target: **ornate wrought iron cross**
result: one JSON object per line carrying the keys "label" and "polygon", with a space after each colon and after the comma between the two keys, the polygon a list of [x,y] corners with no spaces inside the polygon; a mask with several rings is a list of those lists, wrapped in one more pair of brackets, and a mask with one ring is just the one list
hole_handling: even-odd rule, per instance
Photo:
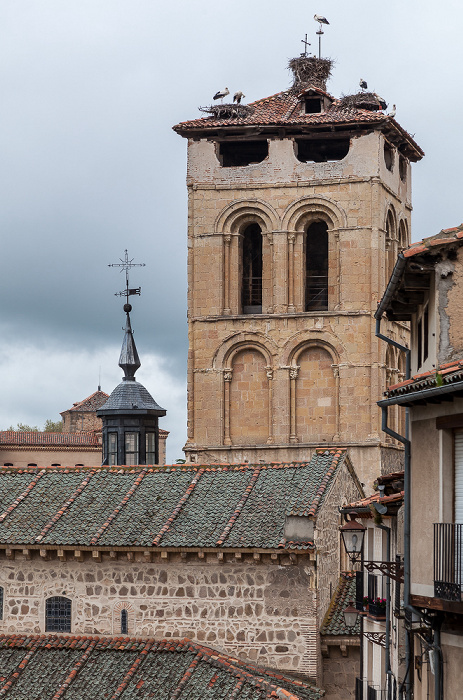
{"label": "ornate wrought iron cross", "polygon": [[125,271],[126,283],[126,289],[120,292],[115,293],[116,296],[126,296],[126,304],[129,304],[129,296],[141,294],[141,287],[135,288],[129,288],[129,270],[134,267],[142,267],[146,266],[145,263],[133,263],[133,259],[129,259],[127,248],[124,252],[124,259],[120,258],[121,263],[110,264],[107,266],[112,267],[119,267],[121,272]]}
{"label": "ornate wrought iron cross", "polygon": [[301,40],[301,44],[302,42],[304,45],[304,51],[302,55],[302,56],[306,57],[307,55],[307,46],[311,46],[311,44],[307,39],[307,32],[305,35],[305,39]]}

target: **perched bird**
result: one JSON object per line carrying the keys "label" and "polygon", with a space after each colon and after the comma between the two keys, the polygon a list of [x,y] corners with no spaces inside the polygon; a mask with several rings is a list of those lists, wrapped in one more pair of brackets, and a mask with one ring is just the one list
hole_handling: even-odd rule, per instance
{"label": "perched bird", "polygon": [[362,78],[361,77],[359,84],[362,90],[366,90],[368,86],[366,81]]}
{"label": "perched bird", "polygon": [[240,104],[242,99],[245,97],[245,96],[242,91],[238,91],[234,94],[233,98],[233,102],[235,102],[238,104]]}
{"label": "perched bird", "polygon": [[221,91],[217,91],[213,98],[215,100],[221,99],[223,102],[223,98],[227,96],[229,93],[228,87],[225,88],[225,89]]}
{"label": "perched bird", "polygon": [[387,117],[391,118],[395,117],[396,113],[396,106],[394,103],[393,106],[392,111],[387,114]]}
{"label": "perched bird", "polygon": [[328,20],[324,17],[320,15],[315,14],[313,19],[321,24],[324,24],[329,25],[329,24]]}

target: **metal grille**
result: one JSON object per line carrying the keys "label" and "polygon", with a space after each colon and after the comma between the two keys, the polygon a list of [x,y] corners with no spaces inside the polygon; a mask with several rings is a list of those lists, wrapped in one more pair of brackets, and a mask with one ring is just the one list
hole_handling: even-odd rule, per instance
{"label": "metal grille", "polygon": [[358,677],[356,677],[355,682],[355,700],[363,700],[363,679]]}
{"label": "metal grille", "polygon": [[47,599],[46,604],[46,631],[71,632],[71,600],[64,597],[57,596]]}
{"label": "metal grille", "polygon": [[439,598],[452,601],[461,601],[461,592],[463,580],[462,560],[463,556],[463,524],[445,523],[438,523],[434,525],[434,595]]}

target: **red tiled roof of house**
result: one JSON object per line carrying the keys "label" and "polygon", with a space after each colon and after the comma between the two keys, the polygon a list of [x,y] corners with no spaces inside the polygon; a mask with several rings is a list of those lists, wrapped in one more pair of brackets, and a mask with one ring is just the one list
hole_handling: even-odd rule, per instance
{"label": "red tiled roof of house", "polygon": [[355,601],[356,595],[356,581],[355,572],[341,572],[338,584],[331,600],[320,630],[320,635],[331,636],[358,636],[360,632],[360,620],[358,619],[354,629],[346,627],[343,612],[350,602]]}
{"label": "red tiled roof of house", "polygon": [[388,387],[385,395],[389,398],[395,397],[420,391],[424,389],[446,385],[463,380],[463,360],[455,360],[455,361],[443,364],[432,370],[424,373],[419,373],[408,379]]}
{"label": "red tiled roof of house", "polygon": [[432,253],[442,246],[446,246],[450,244],[454,245],[456,243],[463,244],[463,224],[458,225],[460,226],[441,230],[439,233],[412,244],[408,249],[403,252],[404,257],[407,258],[424,253]]}
{"label": "red tiled roof of house", "polygon": [[23,431],[0,431],[0,445],[9,445],[13,446],[24,445],[37,447],[44,446],[54,446],[71,447],[80,446],[101,447],[98,436],[92,431],[88,432],[72,433],[41,432],[39,431],[27,432]]}
{"label": "red tiled roof of house", "polygon": [[[250,664],[188,640],[159,640],[143,638],[60,635],[0,635],[0,692],[6,698],[31,697],[53,698],[78,696],[90,698],[105,697],[135,696],[141,700],[160,696],[179,699],[202,700],[206,697],[216,697],[210,688],[217,683],[217,698],[231,698],[253,700],[276,698],[291,700],[320,700],[325,692],[310,683]],[[100,679],[104,677],[104,692]]]}
{"label": "red tiled roof of house", "polygon": [[363,499],[361,499],[343,507],[345,509],[349,508],[353,509],[360,508],[365,508],[370,506],[370,504],[377,502],[385,505],[394,504],[398,504],[402,502],[404,497],[404,491],[402,491],[389,495],[381,497],[379,492],[375,492],[375,493]]}
{"label": "red tiled roof of house", "polygon": [[71,408],[66,411],[63,411],[60,415],[68,411],[91,412],[95,412],[99,408],[106,402],[109,397],[109,395],[102,391],[98,390],[83,400],[74,404]]}

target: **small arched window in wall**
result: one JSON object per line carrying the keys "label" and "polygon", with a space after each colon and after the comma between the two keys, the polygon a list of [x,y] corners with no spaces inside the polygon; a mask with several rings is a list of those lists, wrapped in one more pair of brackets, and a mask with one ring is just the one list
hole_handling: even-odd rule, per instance
{"label": "small arched window in wall", "polygon": [[407,160],[403,155],[399,155],[399,170],[400,178],[402,182],[405,182],[407,178]]}
{"label": "small arched window in wall", "polygon": [[308,228],[306,236],[306,275],[305,298],[305,311],[311,311],[328,310],[328,228],[325,222],[319,221],[311,224]]}
{"label": "small arched window in wall", "polygon": [[397,240],[394,217],[390,208],[388,212],[386,220],[386,257],[387,261],[386,278],[386,285],[389,280],[395,265],[398,252]]}
{"label": "small arched window in wall", "polygon": [[405,249],[409,246],[408,233],[405,221],[401,219],[399,226],[399,253]]}
{"label": "small arched window in wall", "polygon": [[128,634],[128,612],[126,609],[122,609],[120,615],[120,622],[121,634]]}
{"label": "small arched window in wall", "polygon": [[251,224],[243,231],[242,250],[242,279],[241,302],[243,314],[257,314],[262,313],[262,274],[263,270],[262,249],[262,232],[259,224]]}
{"label": "small arched window in wall", "polygon": [[3,587],[0,587],[0,620],[3,620],[3,615],[4,597],[4,591]]}
{"label": "small arched window in wall", "polygon": [[48,632],[71,632],[71,600],[62,596],[54,596],[46,600],[45,621],[45,630]]}
{"label": "small arched window in wall", "polygon": [[385,140],[384,147],[384,159],[386,167],[389,171],[393,171],[394,161],[394,150],[392,146],[386,141]]}

